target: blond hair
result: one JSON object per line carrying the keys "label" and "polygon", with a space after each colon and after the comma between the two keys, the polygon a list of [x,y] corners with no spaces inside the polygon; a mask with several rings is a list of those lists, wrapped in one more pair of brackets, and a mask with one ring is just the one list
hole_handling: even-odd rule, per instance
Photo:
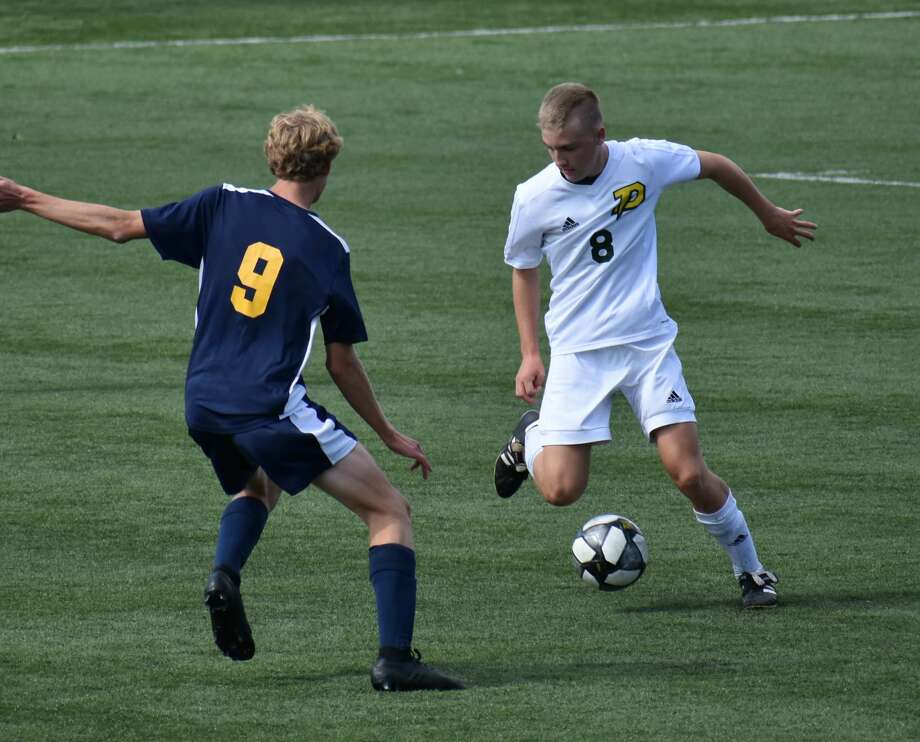
{"label": "blond hair", "polygon": [[598,96],[589,88],[579,83],[567,82],[555,86],[546,93],[539,108],[537,125],[540,129],[559,130],[565,127],[571,118],[577,118],[584,127],[599,128],[604,126]]}
{"label": "blond hair", "polygon": [[341,149],[343,141],[331,119],[312,105],[303,105],[289,112],[278,114],[271,121],[264,148],[270,171],[280,179],[295,181],[307,181],[327,173],[330,165]]}

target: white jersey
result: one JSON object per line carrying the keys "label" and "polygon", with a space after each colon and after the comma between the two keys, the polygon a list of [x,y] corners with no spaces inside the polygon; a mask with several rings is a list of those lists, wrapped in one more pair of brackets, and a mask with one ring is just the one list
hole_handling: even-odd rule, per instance
{"label": "white jersey", "polygon": [[606,141],[609,155],[606,166],[591,185],[575,184],[565,180],[553,163],[516,188],[504,256],[506,264],[522,269],[537,267],[545,254],[552,272],[551,298],[544,322],[553,354],[577,352],[628,343],[676,330],[676,325],[664,310],[657,281],[657,241],[654,211],[663,189],[672,184],[697,178],[701,169],[697,153],[689,147],[661,140],[631,139],[625,142]]}

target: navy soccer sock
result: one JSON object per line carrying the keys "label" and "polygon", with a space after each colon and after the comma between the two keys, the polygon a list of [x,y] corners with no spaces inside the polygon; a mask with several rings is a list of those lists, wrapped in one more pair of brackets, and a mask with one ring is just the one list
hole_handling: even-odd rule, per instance
{"label": "navy soccer sock", "polygon": [[384,649],[409,650],[412,642],[416,604],[415,553],[411,548],[398,544],[392,543],[370,547],[369,551],[370,579],[375,591],[381,655],[388,654]]}
{"label": "navy soccer sock", "polygon": [[214,568],[222,568],[238,581],[239,574],[259,539],[268,518],[268,510],[262,501],[249,497],[232,500],[225,509],[221,517],[214,563]]}

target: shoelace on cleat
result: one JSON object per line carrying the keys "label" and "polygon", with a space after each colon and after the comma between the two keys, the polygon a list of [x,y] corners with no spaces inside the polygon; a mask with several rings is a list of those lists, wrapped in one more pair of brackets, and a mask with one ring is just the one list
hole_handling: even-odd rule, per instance
{"label": "shoelace on cleat", "polygon": [[763,588],[774,584],[778,582],[778,578],[771,572],[765,570],[759,573],[746,573],[756,587]]}
{"label": "shoelace on cleat", "polygon": [[506,448],[501,454],[500,457],[502,461],[506,466],[514,468],[519,473],[526,471],[526,464],[520,460],[519,456],[516,456],[514,452]]}

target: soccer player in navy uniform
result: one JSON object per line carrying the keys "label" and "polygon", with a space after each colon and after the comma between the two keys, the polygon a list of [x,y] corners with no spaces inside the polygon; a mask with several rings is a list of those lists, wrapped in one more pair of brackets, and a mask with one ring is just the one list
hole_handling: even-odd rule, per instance
{"label": "soccer player in navy uniform", "polygon": [[213,567],[203,591],[217,648],[233,660],[250,660],[256,650],[240,594],[240,574],[283,490],[294,495],[312,483],[345,505],[368,525],[370,576],[377,602],[380,651],[370,676],[375,690],[461,689],[461,683],[422,663],[411,646],[416,602],[415,557],[409,506],[354,435],[307,395],[302,376],[320,326],[326,347],[326,368],[347,401],[394,453],[409,458],[427,480],[431,466],[419,443],[396,429],[384,415],[353,345],[368,338],[350,276],[349,246],[311,208],[319,199],[343,141],[330,119],[310,105],[274,117],[264,146],[269,166],[278,181],[269,189],[246,189],[225,184],[207,189],[183,201],[155,208],[132,211],[59,199],[0,177],[0,211],[23,210],[72,228],[122,243],[147,236],[163,259],[175,260],[199,270],[199,293],[194,341],[186,381],[186,416],[190,435],[210,460],[221,486],[231,499],[221,518]]}

